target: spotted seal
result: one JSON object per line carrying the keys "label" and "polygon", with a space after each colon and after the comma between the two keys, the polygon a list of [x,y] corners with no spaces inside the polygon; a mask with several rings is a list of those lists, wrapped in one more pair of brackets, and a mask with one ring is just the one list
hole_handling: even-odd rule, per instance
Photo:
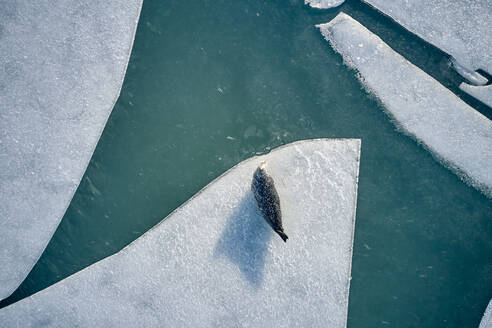
{"label": "spotted seal", "polygon": [[262,162],[253,174],[253,178],[251,188],[257,203],[259,211],[267,222],[278,235],[286,242],[289,237],[283,232],[280,204],[280,200],[272,178],[268,173],[266,169],[266,162]]}

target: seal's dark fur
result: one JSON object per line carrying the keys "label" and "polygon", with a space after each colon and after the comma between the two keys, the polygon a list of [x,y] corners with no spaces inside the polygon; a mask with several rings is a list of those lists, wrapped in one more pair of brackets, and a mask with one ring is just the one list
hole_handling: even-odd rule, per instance
{"label": "seal's dark fur", "polygon": [[255,170],[251,187],[258,205],[259,210],[264,218],[276,233],[280,235],[285,243],[289,237],[284,233],[282,225],[282,218],[280,206],[280,200],[272,178],[267,172],[265,167],[265,163],[263,163]]}

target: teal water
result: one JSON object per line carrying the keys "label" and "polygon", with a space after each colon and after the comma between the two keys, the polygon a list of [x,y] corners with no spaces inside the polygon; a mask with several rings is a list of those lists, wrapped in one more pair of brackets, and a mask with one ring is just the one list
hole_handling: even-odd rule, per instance
{"label": "teal water", "polygon": [[[477,327],[492,290],[492,202],[442,166],[415,142],[397,131],[376,100],[365,92],[353,72],[344,66],[341,59],[322,38],[313,25],[328,21],[343,10],[362,22],[392,46],[454,91],[461,79],[449,69],[444,55],[357,1],[351,1],[334,10],[317,11],[306,8],[301,1],[145,1],[126,78],[120,96],[84,177],[63,220],[43,255],[21,287],[8,299],[0,303],[4,306],[38,291],[119,250],[165,217],[213,179],[240,161],[283,144],[302,139],[323,137],[362,138],[362,150],[348,327]],[[469,99],[465,99],[481,111],[487,110]]]}

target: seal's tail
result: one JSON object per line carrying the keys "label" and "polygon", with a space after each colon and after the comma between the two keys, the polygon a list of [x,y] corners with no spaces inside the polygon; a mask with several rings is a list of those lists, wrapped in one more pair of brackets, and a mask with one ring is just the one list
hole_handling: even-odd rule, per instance
{"label": "seal's tail", "polygon": [[281,230],[276,230],[277,234],[281,237],[284,242],[286,242],[288,238],[288,236]]}

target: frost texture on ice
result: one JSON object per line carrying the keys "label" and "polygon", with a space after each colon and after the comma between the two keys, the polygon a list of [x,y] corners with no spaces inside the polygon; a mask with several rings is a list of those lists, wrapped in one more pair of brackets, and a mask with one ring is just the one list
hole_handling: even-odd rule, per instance
{"label": "frost texture on ice", "polygon": [[462,90],[468,94],[479,100],[483,103],[487,105],[492,108],[492,85],[482,86],[475,86],[464,83],[461,83],[459,87]]}
{"label": "frost texture on ice", "polygon": [[[492,35],[491,31],[492,13],[491,0],[431,0],[362,0],[391,18],[410,31],[452,56],[460,64],[475,76],[469,82],[483,84],[480,80],[480,75],[472,73],[478,69],[482,69],[492,74]],[[463,78],[468,78],[466,73]]]}
{"label": "frost texture on ice", "polygon": [[380,100],[388,112],[403,129],[430,150],[437,158],[472,185],[489,197],[492,197],[492,122],[484,116],[469,106],[427,74],[406,60],[358,22],[344,13],[341,13],[329,23],[318,25],[324,37],[329,41],[333,48],[343,56],[345,64],[359,72],[359,77],[366,88]]}
{"label": "frost texture on ice", "polygon": [[0,299],[9,296],[23,280],[36,262],[56,229],[81,179],[108,117],[119,94],[133,42],[142,0],[121,1],[66,0],[62,1],[0,1],[0,224]]}
{"label": "frost texture on ice", "polygon": [[491,300],[488,305],[486,309],[483,317],[479,326],[479,328],[492,328],[492,300]]}
{"label": "frost texture on ice", "polygon": [[336,7],[342,4],[345,0],[304,0],[306,5],[308,5],[314,8],[323,9],[327,9]]}
{"label": "frost texture on ice", "polygon": [[[166,219],[121,251],[28,298],[0,310],[0,327],[72,326],[85,327],[346,327],[356,204],[360,146],[360,139],[321,139],[297,142],[277,149],[267,155],[250,159],[240,163],[210,184]],[[259,213],[251,189],[252,175],[262,160],[266,160],[280,197],[284,228],[289,237],[286,244],[274,233]]]}

